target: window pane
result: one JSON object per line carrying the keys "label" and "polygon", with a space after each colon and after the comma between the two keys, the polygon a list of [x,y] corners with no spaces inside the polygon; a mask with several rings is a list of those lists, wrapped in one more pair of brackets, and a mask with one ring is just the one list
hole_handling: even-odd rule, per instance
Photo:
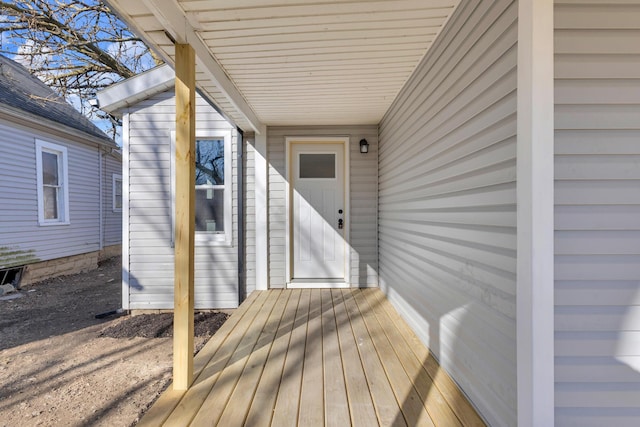
{"label": "window pane", "polygon": [[43,184],[48,185],[58,185],[58,157],[56,154],[47,152],[42,152],[42,166]]}
{"label": "window pane", "polygon": [[44,219],[58,219],[58,188],[45,186],[43,187],[44,205]]}
{"label": "window pane", "polygon": [[196,189],[196,207],[195,230],[201,232],[220,233],[224,233],[224,189]]}
{"label": "window pane", "polygon": [[122,181],[118,179],[117,179],[113,182],[115,182],[114,195],[115,204],[114,208],[119,209],[123,208],[122,207]]}
{"label": "window pane", "polygon": [[299,160],[300,174],[300,178],[335,178],[335,154],[300,154]]}
{"label": "window pane", "polygon": [[196,177],[196,185],[220,185],[224,184],[224,140],[220,139],[212,140],[196,140],[196,169],[195,173]]}

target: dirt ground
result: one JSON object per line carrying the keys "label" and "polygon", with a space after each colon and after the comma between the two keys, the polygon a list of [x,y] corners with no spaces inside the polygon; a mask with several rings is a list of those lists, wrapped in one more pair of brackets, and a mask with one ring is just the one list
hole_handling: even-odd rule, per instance
{"label": "dirt ground", "polygon": [[[96,320],[95,315],[115,310],[121,306],[120,258],[113,258],[102,263],[98,269],[88,273],[49,280],[23,288],[16,299],[0,298],[0,427],[40,426],[133,426],[170,382],[172,358],[171,315],[114,316]],[[201,348],[226,319],[226,315],[221,313],[196,314],[196,348]]]}

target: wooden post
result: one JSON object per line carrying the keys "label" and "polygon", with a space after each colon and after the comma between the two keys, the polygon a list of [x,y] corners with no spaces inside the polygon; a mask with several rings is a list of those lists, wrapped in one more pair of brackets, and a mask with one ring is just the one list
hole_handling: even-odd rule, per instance
{"label": "wooden post", "polygon": [[194,49],[188,44],[175,44],[175,66],[176,70],[175,89],[176,108],[175,175],[175,262],[174,285],[174,334],[173,357],[173,390],[187,390],[193,381],[194,320],[194,252],[195,210],[195,61]]}

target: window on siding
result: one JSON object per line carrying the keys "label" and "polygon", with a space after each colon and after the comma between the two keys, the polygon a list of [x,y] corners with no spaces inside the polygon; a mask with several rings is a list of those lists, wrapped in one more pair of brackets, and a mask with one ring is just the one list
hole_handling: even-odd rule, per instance
{"label": "window on siding", "polygon": [[225,149],[224,139],[197,139],[195,155],[195,193],[196,197],[195,206],[195,228],[196,232],[214,233],[223,234],[225,230],[225,211],[224,207],[225,179],[224,169],[225,159],[224,153]]}
{"label": "window on siding", "polygon": [[122,210],[122,195],[123,197],[122,188],[122,176],[114,174],[112,178],[112,191],[113,199],[112,201],[113,211],[118,212]]}
{"label": "window on siding", "polygon": [[50,143],[44,141],[36,140],[36,162],[37,184],[38,208],[38,217],[40,225],[48,225],[69,224],[68,194],[67,151],[66,147]]}
{"label": "window on siding", "polygon": [[[196,137],[195,164],[195,240],[197,245],[218,244],[231,244],[232,220],[231,131],[200,131]],[[171,165],[172,219],[172,245],[175,237],[175,135],[173,132],[171,144]]]}

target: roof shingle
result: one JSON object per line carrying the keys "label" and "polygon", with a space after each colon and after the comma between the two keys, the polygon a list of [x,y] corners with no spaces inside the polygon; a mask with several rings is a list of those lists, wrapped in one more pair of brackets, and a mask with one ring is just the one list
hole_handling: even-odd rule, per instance
{"label": "roof shingle", "polygon": [[79,130],[95,138],[99,138],[102,143],[109,143],[116,146],[111,139],[88,119],[58,95],[20,64],[0,55],[0,103],[57,123]]}

